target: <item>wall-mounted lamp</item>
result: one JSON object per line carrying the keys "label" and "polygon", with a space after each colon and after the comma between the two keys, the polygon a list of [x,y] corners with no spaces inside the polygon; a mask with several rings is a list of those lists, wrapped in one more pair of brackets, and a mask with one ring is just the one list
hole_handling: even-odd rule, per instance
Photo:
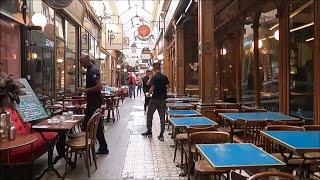
{"label": "wall-mounted lamp", "polygon": [[277,40],[279,40],[279,30],[276,30],[274,33],[274,38]]}
{"label": "wall-mounted lamp", "polygon": [[33,24],[33,25],[37,26],[41,26],[43,28],[46,26],[47,22],[47,20],[44,14],[40,13],[36,13],[32,16],[31,20]]}

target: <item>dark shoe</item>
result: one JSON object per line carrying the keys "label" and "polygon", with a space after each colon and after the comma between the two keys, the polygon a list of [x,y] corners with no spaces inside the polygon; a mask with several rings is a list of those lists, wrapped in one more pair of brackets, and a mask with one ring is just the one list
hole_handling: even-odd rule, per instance
{"label": "dark shoe", "polygon": [[164,136],[163,135],[159,135],[158,138],[160,141],[164,141]]}
{"label": "dark shoe", "polygon": [[152,134],[152,132],[148,131],[145,132],[140,134],[143,136],[151,136]]}
{"label": "dark shoe", "polygon": [[97,149],[99,150],[95,153],[98,154],[105,154],[105,155],[109,154],[109,150],[108,149],[106,150]]}

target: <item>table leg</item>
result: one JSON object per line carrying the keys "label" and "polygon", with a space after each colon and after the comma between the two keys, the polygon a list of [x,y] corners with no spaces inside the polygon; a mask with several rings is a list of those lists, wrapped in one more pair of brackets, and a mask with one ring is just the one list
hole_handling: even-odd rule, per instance
{"label": "table leg", "polygon": [[51,171],[53,171],[59,178],[63,178],[63,176],[59,174],[59,172],[54,168],[53,159],[53,154],[55,142],[55,140],[49,140],[47,144],[48,148],[48,167],[43,171],[39,177],[35,178],[36,180],[40,179],[44,176],[46,172]]}
{"label": "table leg", "polygon": [[58,140],[56,144],[56,148],[58,153],[58,155],[55,159],[53,163],[54,164],[56,164],[58,161],[59,160],[65,156],[65,145],[66,135],[63,131],[62,134],[60,131],[58,134]]}

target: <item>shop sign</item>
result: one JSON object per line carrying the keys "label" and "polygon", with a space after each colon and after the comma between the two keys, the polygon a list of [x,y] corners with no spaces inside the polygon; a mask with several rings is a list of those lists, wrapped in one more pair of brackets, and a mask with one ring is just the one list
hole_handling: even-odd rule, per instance
{"label": "shop sign", "polygon": [[67,13],[69,15],[79,24],[82,25],[83,23],[83,21],[85,13],[85,9],[82,3],[78,0],[75,0],[71,2],[71,4],[64,9]]}
{"label": "shop sign", "polygon": [[138,29],[138,35],[136,36],[139,40],[143,41],[147,41],[150,40],[151,37],[153,37],[150,32],[151,32],[150,29],[150,27],[144,24],[143,24],[139,26]]}
{"label": "shop sign", "polygon": [[54,42],[48,39],[46,39],[45,44],[46,47],[54,48]]}
{"label": "shop sign", "polygon": [[106,32],[107,38],[106,49],[111,50],[122,50],[123,48],[123,29],[122,24],[106,24]]}
{"label": "shop sign", "polygon": [[89,17],[84,17],[83,26],[83,28],[84,26],[86,30],[89,31],[92,36],[96,39],[98,39],[98,28],[95,26],[93,24],[88,18]]}
{"label": "shop sign", "polygon": [[123,40],[123,49],[129,49],[130,47],[129,43],[130,45],[129,37],[124,37]]}
{"label": "shop sign", "polygon": [[141,59],[143,60],[147,60],[151,59],[151,54],[150,53],[148,54],[141,54]]}
{"label": "shop sign", "polygon": [[2,14],[13,19],[22,24],[25,24],[24,18],[23,17],[23,13],[22,15],[24,5],[25,5],[23,1],[19,1],[5,0],[0,0],[0,14]]}

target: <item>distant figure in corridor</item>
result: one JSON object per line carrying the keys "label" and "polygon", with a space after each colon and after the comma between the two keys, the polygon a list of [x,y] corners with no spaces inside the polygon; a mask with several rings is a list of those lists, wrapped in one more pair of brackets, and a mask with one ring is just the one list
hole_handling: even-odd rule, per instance
{"label": "distant figure in corridor", "polygon": [[[86,78],[86,88],[80,87],[77,88],[77,90],[83,93],[86,93],[86,97],[87,105],[85,112],[85,116],[83,124],[82,130],[86,130],[86,127],[89,120],[93,115],[95,111],[101,107],[103,101],[101,93],[102,87],[102,85],[100,79],[100,72],[93,62],[92,57],[91,59],[89,55],[83,55],[80,59],[81,66],[86,69],[87,69]],[[97,154],[108,154],[109,152],[106,140],[105,141],[104,132],[103,121],[101,118],[97,129],[97,139],[99,143],[99,148],[97,152]]]}
{"label": "distant figure in corridor", "polygon": [[136,79],[133,73],[130,73],[128,78],[129,90],[129,95],[131,99],[133,95],[134,99],[135,97],[135,91]]}
{"label": "distant figure in corridor", "polygon": [[161,129],[160,134],[158,137],[159,140],[164,141],[164,135],[163,137],[165,126],[165,113],[166,105],[167,91],[167,87],[169,83],[168,77],[161,73],[160,68],[160,63],[154,63],[153,65],[153,69],[155,74],[151,77],[150,82],[150,87],[151,85],[149,92],[151,96],[150,102],[148,107],[147,116],[147,131],[141,134],[144,136],[148,136],[152,135],[152,123],[153,115],[156,109],[158,111],[160,118]]}
{"label": "distant figure in corridor", "polygon": [[141,96],[142,92],[141,94],[142,88],[142,81],[140,75],[138,75],[136,79],[137,91],[137,97],[140,96]]}
{"label": "distant figure in corridor", "polygon": [[150,88],[150,83],[149,81],[152,75],[152,73],[149,69],[148,71],[147,69],[146,74],[143,79],[142,82],[143,80],[143,92],[145,96],[144,109],[145,113],[147,109],[147,107],[149,104],[150,100],[150,96],[146,96],[148,95],[145,93],[149,92]]}

